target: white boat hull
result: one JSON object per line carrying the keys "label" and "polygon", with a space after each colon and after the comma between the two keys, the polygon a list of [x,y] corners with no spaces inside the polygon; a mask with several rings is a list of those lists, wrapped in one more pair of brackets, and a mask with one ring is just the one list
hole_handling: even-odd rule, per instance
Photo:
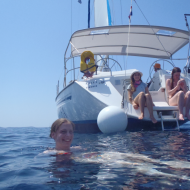
{"label": "white boat hull", "polygon": [[[75,131],[83,133],[84,132],[98,132],[100,131],[97,125],[97,119],[98,115],[102,109],[108,106],[116,106],[121,108],[121,104],[123,88],[123,80],[127,79],[129,84],[129,79],[128,75],[131,71],[127,70],[128,74],[124,76],[124,73],[118,72],[113,76],[107,75],[106,76],[96,75],[91,79],[79,81],[75,81],[71,83],[59,93],[56,99],[58,114],[58,118],[66,118],[70,120],[75,123],[76,127]],[[145,116],[143,120],[138,119],[141,110],[134,110],[132,106],[128,101],[127,94],[128,94],[126,89],[125,93],[124,104],[124,109],[128,117],[128,123],[127,130],[133,131],[138,130],[163,130],[163,122],[164,120],[164,127],[168,128],[174,128],[178,125],[182,125],[183,123],[187,122],[187,118],[183,121],[176,122],[177,120],[173,115],[175,112],[178,119],[178,110],[176,106],[172,107],[168,105],[165,99],[165,93],[160,90],[156,91],[150,91],[153,101],[155,105],[153,111],[154,116],[158,122],[155,124],[152,123],[148,110],[145,107],[144,116]],[[159,112],[163,112],[162,113],[163,120],[159,117]]]}
{"label": "white boat hull", "polygon": [[[66,118],[74,122],[76,126],[76,131],[79,132],[83,131],[86,132],[98,132],[99,130],[97,126],[97,118],[100,111],[104,108],[108,106],[114,106],[121,107],[121,101],[122,97],[120,91],[122,91],[122,82],[116,87],[112,84],[116,81],[121,80],[126,76],[120,75],[119,76],[103,77],[94,76],[93,78],[86,81],[75,81],[70,84],[60,92],[56,98],[57,108],[58,114],[58,118]],[[79,129],[83,127],[84,129]]]}

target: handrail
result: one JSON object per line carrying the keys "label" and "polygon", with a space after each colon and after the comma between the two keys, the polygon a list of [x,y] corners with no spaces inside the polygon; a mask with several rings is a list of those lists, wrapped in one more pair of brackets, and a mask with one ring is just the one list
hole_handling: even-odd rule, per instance
{"label": "handrail", "polygon": [[[99,60],[95,63],[96,67],[105,67],[103,66],[98,66],[97,63],[102,60],[104,61],[110,71],[112,77],[112,69],[111,71],[112,68],[115,64],[116,62],[118,64],[121,70],[122,70],[122,68],[118,61],[115,60],[116,59],[110,58],[103,58]],[[81,67],[78,67],[65,71],[65,78],[64,76],[65,80],[64,79],[65,84],[64,84],[66,87],[66,76],[69,72],[80,68]],[[107,60],[108,59],[112,60],[113,61],[115,62],[114,63],[110,69],[105,60],[105,59]],[[66,59],[68,60],[65,60],[65,65],[66,67],[66,62],[70,59]],[[91,69],[92,68],[89,68],[84,71]],[[97,72],[97,69],[96,70]]]}

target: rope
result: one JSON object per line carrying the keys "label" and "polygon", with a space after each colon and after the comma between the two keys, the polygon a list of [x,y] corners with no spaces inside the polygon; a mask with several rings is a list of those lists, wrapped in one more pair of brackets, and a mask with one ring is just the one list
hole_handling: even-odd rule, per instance
{"label": "rope", "polygon": [[121,13],[121,17],[122,25],[123,25],[122,12],[122,1],[120,0],[120,5]]}
{"label": "rope", "polygon": [[[126,60],[126,64],[125,64],[124,63],[125,75],[125,79],[126,77],[126,69],[125,65],[128,66],[127,65],[127,61],[128,53],[129,41],[130,27],[131,21],[131,17],[129,17],[129,29],[128,34],[127,47],[127,51],[126,49],[127,53]],[[131,0],[130,13],[132,10],[131,11],[132,6],[132,1],[134,0]]]}
{"label": "rope", "polygon": [[64,66],[60,75],[59,79],[59,81],[63,73],[64,69]]}
{"label": "rope", "polygon": [[134,0],[131,0],[130,12],[129,17],[129,28],[128,35],[127,44],[127,48],[126,52],[127,50],[126,60],[126,64],[125,64],[124,63],[125,75],[125,80],[123,82],[123,91],[121,104],[121,108],[124,108],[124,102],[125,96],[126,82],[126,69],[125,65],[126,65],[127,67],[127,62],[128,52],[129,42],[130,28],[131,23],[132,9],[132,1]]}
{"label": "rope", "polygon": [[72,34],[72,0],[71,1],[71,36]]}
{"label": "rope", "polygon": [[[147,19],[142,11],[138,5],[136,1],[137,0],[134,0],[134,1],[141,12],[145,19],[149,25],[153,32],[156,36],[161,45],[168,56],[170,57],[170,56],[163,45],[159,39],[158,35],[154,32],[154,30]],[[174,64],[172,60],[171,58],[172,63]]]}

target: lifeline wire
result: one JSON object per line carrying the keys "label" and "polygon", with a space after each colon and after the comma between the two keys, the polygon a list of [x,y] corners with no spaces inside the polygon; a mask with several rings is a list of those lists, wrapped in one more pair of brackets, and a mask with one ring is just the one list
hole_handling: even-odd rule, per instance
{"label": "lifeline wire", "polygon": [[[122,12],[122,1],[120,0],[120,6],[121,12],[120,10],[121,14],[121,20],[123,26]],[[125,57],[123,55],[123,62],[125,65]]]}
{"label": "lifeline wire", "polygon": [[71,1],[71,36],[72,34],[72,0]]}
{"label": "lifeline wire", "polygon": [[[134,1],[143,15],[145,19],[149,25],[153,32],[156,36],[158,40],[162,46],[167,55],[170,57],[170,55],[168,53],[159,39],[159,38],[155,32],[154,31],[154,30],[150,24],[147,19],[138,5],[136,1],[137,0],[134,0]],[[171,58],[172,63],[174,64],[172,60]]]}
{"label": "lifeline wire", "polygon": [[[126,62],[126,66],[127,64],[128,50],[129,45],[129,41],[130,27],[132,12],[132,0],[131,0],[130,13],[128,17],[129,17],[129,28],[128,35],[127,48],[126,52],[127,50]],[[126,83],[124,79],[123,84],[123,92],[121,104],[121,108],[124,108],[124,99],[125,89],[125,85]],[[125,75],[125,80],[126,78],[126,70],[125,65],[124,63]],[[128,110],[128,105],[127,108]]]}
{"label": "lifeline wire", "polygon": [[[71,1],[71,36],[72,34],[72,0]],[[61,77],[64,70],[64,67],[60,75],[59,79],[59,81]],[[78,51],[75,47],[74,48]]]}
{"label": "lifeline wire", "polygon": [[[80,53],[76,47],[75,48],[74,44],[72,44],[71,40],[70,43],[77,52]],[[59,81],[61,77],[64,70],[64,67],[59,78]]]}

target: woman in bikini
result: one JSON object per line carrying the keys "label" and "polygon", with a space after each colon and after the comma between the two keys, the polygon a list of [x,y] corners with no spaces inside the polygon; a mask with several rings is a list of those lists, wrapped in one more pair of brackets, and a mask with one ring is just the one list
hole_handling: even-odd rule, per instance
{"label": "woman in bikini", "polygon": [[147,85],[143,82],[142,83],[141,76],[142,78],[142,73],[138,71],[134,71],[131,76],[131,80],[130,84],[127,89],[128,90],[128,94],[129,100],[133,106],[134,109],[138,109],[138,107],[140,107],[141,115],[140,113],[139,119],[143,119],[144,117],[144,107],[147,106],[150,116],[150,118],[154,124],[155,123],[158,121],[154,118],[153,113],[153,104],[151,96],[148,90],[148,89]]}
{"label": "woman in bikini", "polygon": [[187,90],[187,86],[185,80],[180,78],[181,69],[177,67],[174,67],[172,71],[172,74],[171,79],[167,79],[166,83],[166,87],[169,97],[169,105],[172,106],[178,106],[179,110],[179,120],[184,120],[183,109],[184,105],[186,109],[185,112],[186,113],[185,116],[186,117],[190,120],[190,116],[189,112],[190,106],[190,91]]}

